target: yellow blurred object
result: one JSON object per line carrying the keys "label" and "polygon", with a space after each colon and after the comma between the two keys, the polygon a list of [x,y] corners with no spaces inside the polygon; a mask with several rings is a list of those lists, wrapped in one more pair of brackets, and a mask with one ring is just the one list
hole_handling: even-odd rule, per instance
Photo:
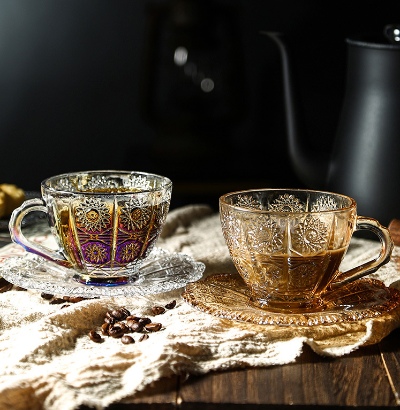
{"label": "yellow blurred object", "polygon": [[4,215],[5,217],[6,209],[6,196],[4,192],[2,191],[0,191],[0,217],[1,219]]}
{"label": "yellow blurred object", "polygon": [[15,185],[5,183],[0,185],[0,218],[10,216],[13,210],[18,207],[24,202],[25,198],[25,194],[23,190]]}

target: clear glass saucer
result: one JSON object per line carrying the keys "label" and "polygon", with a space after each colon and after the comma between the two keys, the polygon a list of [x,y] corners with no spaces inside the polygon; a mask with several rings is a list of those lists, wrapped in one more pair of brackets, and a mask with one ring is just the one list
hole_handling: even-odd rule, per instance
{"label": "clear glass saucer", "polygon": [[324,294],[322,310],[314,311],[310,310],[300,313],[283,313],[270,311],[259,308],[250,303],[250,291],[238,274],[215,274],[199,282],[188,284],[182,296],[185,301],[196,309],[213,315],[222,318],[264,325],[297,326],[305,326],[326,325],[344,322],[352,322],[380,316],[392,311],[400,306],[400,291],[396,289],[387,287],[379,280],[363,278],[348,284],[338,289]]}
{"label": "clear glass saucer", "polygon": [[189,283],[200,279],[205,269],[205,265],[201,262],[197,262],[189,255],[181,253],[172,253],[160,248],[155,248],[140,268],[139,279],[135,282],[117,286],[109,287],[84,285],[73,280],[74,270],[61,267],[38,256],[28,253],[22,256],[8,257],[0,267],[0,275],[9,282],[26,289],[33,289],[52,294],[66,296],[73,296],[90,298],[95,297],[138,296],[161,293],[184,287]]}

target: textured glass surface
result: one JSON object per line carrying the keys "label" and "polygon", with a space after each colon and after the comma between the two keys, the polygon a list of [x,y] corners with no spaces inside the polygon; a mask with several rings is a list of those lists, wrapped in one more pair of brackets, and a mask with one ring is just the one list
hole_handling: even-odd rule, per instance
{"label": "textured glass surface", "polygon": [[183,287],[190,282],[198,280],[202,277],[205,267],[203,263],[194,261],[191,256],[181,253],[171,253],[160,248],[155,248],[140,268],[139,279],[135,282],[117,286],[92,286],[79,283],[72,278],[75,273],[73,269],[64,268],[35,255],[28,253],[24,256],[10,257],[1,265],[1,276],[12,283],[27,289],[36,289],[47,293],[68,296],[93,297],[136,296],[160,293]]}
{"label": "textured glass surface", "polygon": [[[238,272],[251,291],[254,303],[261,307],[281,309],[312,309],[321,304],[321,296],[329,286],[339,286],[372,272],[389,261],[392,245],[389,232],[374,219],[357,216],[355,201],[345,196],[321,191],[274,189],[261,189],[227,194],[220,198],[220,214],[222,231],[232,259]],[[358,229],[370,229],[381,238],[382,251],[379,257],[361,266],[345,272],[339,272],[339,266],[347,251],[353,232]]]}
{"label": "textured glass surface", "polygon": [[400,303],[400,291],[393,288],[388,288],[380,281],[372,279],[360,279],[344,286],[339,289],[325,294],[323,300],[323,305],[316,311],[308,310],[302,313],[284,313],[258,308],[250,302],[251,293],[239,275],[235,274],[215,274],[199,282],[188,284],[182,296],[185,301],[198,310],[223,318],[263,325],[300,326],[328,325],[334,323],[351,322],[369,318],[378,317],[399,307]]}

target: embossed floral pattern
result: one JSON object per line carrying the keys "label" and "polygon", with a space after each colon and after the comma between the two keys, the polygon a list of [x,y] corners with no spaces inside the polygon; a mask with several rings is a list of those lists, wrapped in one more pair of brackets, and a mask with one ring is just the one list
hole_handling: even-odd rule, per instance
{"label": "embossed floral pattern", "polygon": [[150,218],[151,214],[150,210],[147,208],[141,208],[137,207],[131,202],[127,202],[121,210],[120,220],[122,225],[124,229],[129,230],[140,229],[144,227],[148,222]]}
{"label": "embossed floral pattern", "polygon": [[139,244],[135,242],[130,242],[123,246],[120,251],[121,253],[120,258],[122,262],[129,262],[133,261],[137,257],[139,253],[141,248]]}
{"label": "embossed floral pattern", "polygon": [[260,202],[255,199],[251,196],[247,195],[238,195],[236,201],[236,205],[240,207],[251,209],[260,209],[262,208]]}
{"label": "embossed floral pattern", "polygon": [[76,209],[75,213],[77,222],[81,228],[87,231],[94,232],[99,232],[106,228],[110,227],[111,221],[111,217],[109,209],[105,203],[98,199],[94,198],[85,198],[79,205]]}
{"label": "embossed floral pattern", "polygon": [[108,248],[104,246],[100,243],[89,243],[85,246],[81,248],[83,249],[85,255],[85,259],[94,264],[97,264],[102,263],[108,260]]}
{"label": "embossed floral pattern", "polygon": [[271,203],[268,209],[272,211],[283,212],[301,212],[305,211],[305,205],[300,202],[300,200],[293,195],[289,194],[281,195]]}
{"label": "embossed floral pattern", "polygon": [[292,242],[296,250],[305,253],[314,253],[319,251],[323,249],[327,242],[327,238],[328,234],[327,229],[324,223],[317,218],[312,217],[308,216],[303,222],[299,223],[296,227],[292,238]]}
{"label": "embossed floral pattern", "polygon": [[275,252],[282,248],[283,238],[283,234],[277,224],[264,216],[260,216],[249,224],[250,229],[248,233],[251,242],[255,250],[260,253],[267,254]]}
{"label": "embossed floral pattern", "polygon": [[312,212],[314,212],[329,211],[338,209],[337,203],[336,202],[333,198],[325,196],[320,196],[315,203],[312,208]]}

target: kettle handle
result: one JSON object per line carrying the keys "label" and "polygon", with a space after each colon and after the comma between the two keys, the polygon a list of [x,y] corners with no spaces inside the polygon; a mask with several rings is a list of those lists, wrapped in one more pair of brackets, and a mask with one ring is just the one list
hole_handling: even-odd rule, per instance
{"label": "kettle handle", "polygon": [[330,284],[330,289],[335,289],[358,279],[376,271],[383,265],[389,262],[392,251],[394,246],[391,237],[389,230],[385,227],[379,224],[377,220],[368,217],[358,216],[356,224],[355,231],[360,230],[370,230],[378,236],[381,244],[381,251],[377,258],[369,261],[361,265],[344,272],[340,272],[335,281]]}

